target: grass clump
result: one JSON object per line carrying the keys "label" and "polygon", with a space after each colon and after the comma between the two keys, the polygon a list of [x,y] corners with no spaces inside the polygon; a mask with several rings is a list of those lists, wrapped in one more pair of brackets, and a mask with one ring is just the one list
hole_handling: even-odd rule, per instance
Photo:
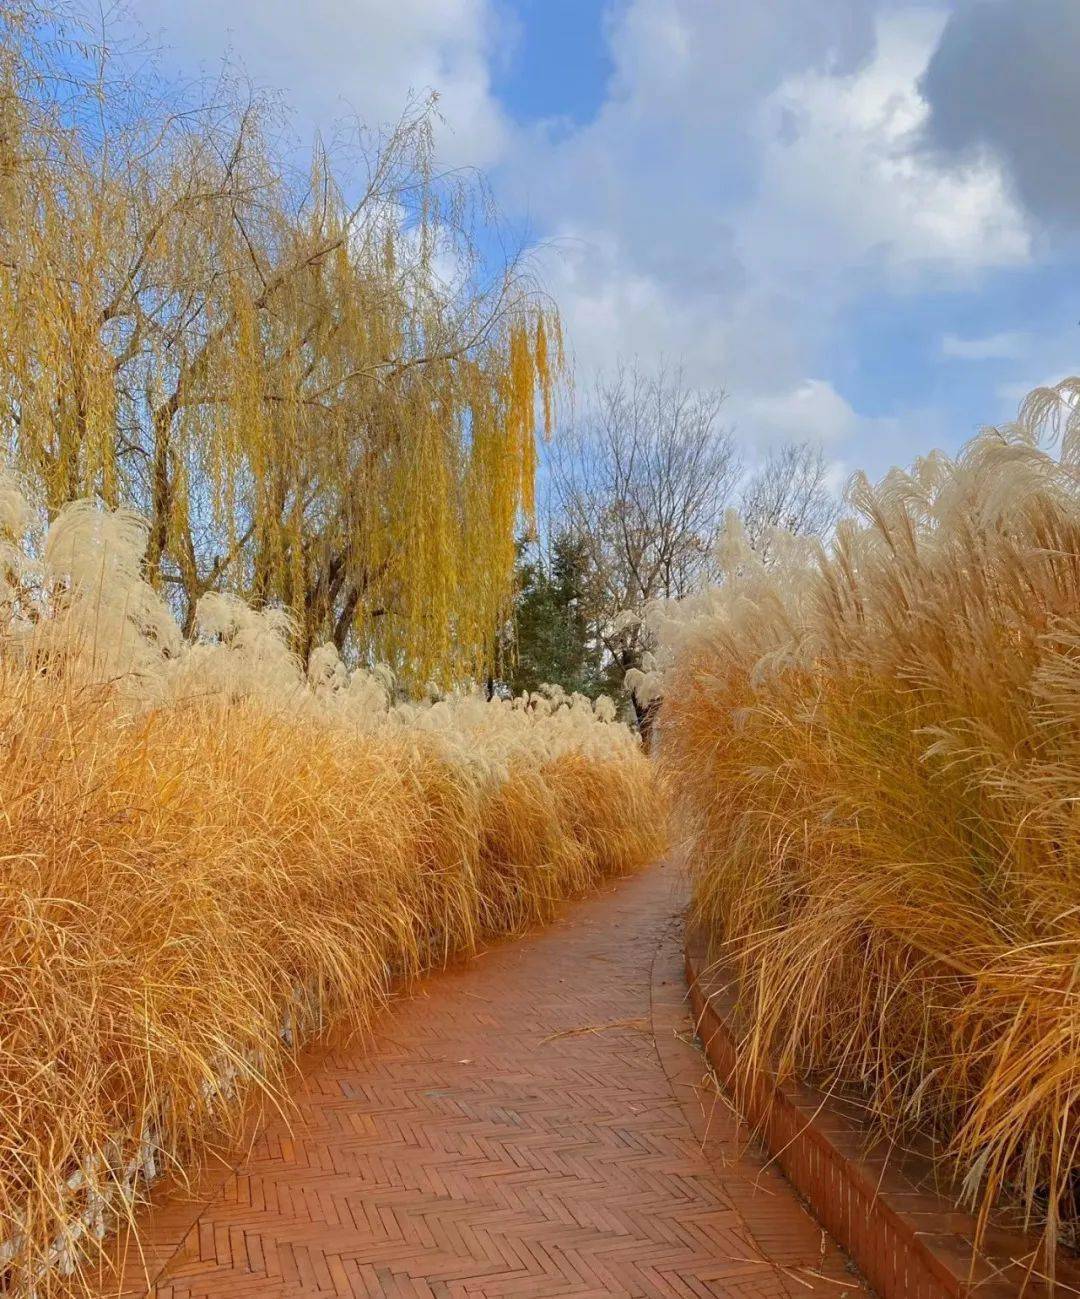
{"label": "grass clump", "polygon": [[716,590],[655,615],[669,660],[663,679],[661,760],[670,775],[694,876],[696,913],[739,981],[746,1028],[741,1060],[862,1094],[879,1125],[893,1136],[926,1133],[984,1216],[1003,1193],[1044,1224],[1050,1246],[1075,1231],[1080,1092],[1080,380],[1029,397],[1017,425],[983,432],[954,460],[936,453],[873,487],[856,478],[849,492],[856,517],[840,524],[830,546],[778,537],[767,566],[754,557],[733,522],[723,549],[725,576]]}
{"label": "grass clump", "polygon": [[78,505],[61,512],[33,563],[22,548],[29,518],[12,483],[0,482],[4,617],[0,664],[0,1201],[0,1269],[10,1293],[77,1287],[86,1258],[156,1173],[194,1168],[210,1144],[227,1143],[241,1128],[245,1099],[259,1092],[283,1102],[294,1047],[330,1026],[364,1030],[395,984],[501,935],[550,918],[558,902],[645,863],[663,848],[663,808],[647,761],[608,703],[548,694],[490,704],[462,694],[424,705],[396,704],[387,670],[347,672],[332,649],[317,650],[306,670],[289,655],[282,617],[217,595],[203,599],[194,638],[182,638],[167,608],[139,575],[145,530],[139,519]]}

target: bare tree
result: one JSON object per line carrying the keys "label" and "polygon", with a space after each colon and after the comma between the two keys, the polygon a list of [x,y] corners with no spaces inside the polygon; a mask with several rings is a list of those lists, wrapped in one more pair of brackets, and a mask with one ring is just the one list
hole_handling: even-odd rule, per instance
{"label": "bare tree", "polygon": [[771,532],[778,527],[795,535],[826,536],[835,525],[841,510],[840,502],[827,486],[828,467],[821,447],[815,443],[786,444],[770,451],[763,463],[750,477],[742,491],[740,511],[752,545],[763,556],[768,557]]}
{"label": "bare tree", "polygon": [[[610,381],[599,381],[580,422],[556,441],[551,453],[551,482],[556,508],[566,528],[583,542],[589,559],[589,599],[598,644],[620,671],[640,667],[648,645],[644,631],[634,618],[653,599],[683,597],[709,574],[714,540],[741,469],[731,434],[718,422],[725,393],[692,388],[679,368],[648,375],[635,368],[621,368]],[[645,710],[633,699],[639,722]]]}

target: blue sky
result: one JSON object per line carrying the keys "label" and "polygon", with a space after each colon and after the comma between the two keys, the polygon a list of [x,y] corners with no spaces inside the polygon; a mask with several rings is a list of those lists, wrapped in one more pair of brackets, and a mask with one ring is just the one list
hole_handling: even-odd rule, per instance
{"label": "blue sky", "polygon": [[692,382],[728,391],[728,417],[751,453],[781,439],[820,439],[840,477],[859,466],[876,475],[937,445],[954,450],[982,424],[1011,418],[1024,391],[1080,369],[1080,0],[959,0],[915,4],[892,0],[317,0],[137,0],[133,12],[163,50],[163,68],[185,74],[215,67],[227,50],[257,83],[283,91],[302,132],[351,108],[373,126],[394,119],[411,91],[438,90],[444,119],[437,146],[445,164],[482,167],[510,224],[536,238],[541,275],[563,311],[581,385],[620,360],[681,363]]}

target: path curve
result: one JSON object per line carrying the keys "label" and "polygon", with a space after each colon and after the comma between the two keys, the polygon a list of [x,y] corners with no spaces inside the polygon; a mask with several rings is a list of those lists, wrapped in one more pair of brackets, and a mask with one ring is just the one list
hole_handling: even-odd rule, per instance
{"label": "path curve", "polygon": [[657,866],[565,911],[549,929],[492,947],[461,969],[431,977],[381,1019],[373,1042],[310,1056],[291,1123],[270,1123],[237,1169],[206,1173],[192,1197],[155,1206],[142,1223],[149,1245],[141,1256],[133,1249],[103,1294],[143,1295],[150,1279],[158,1299],[283,1299],[304,1296],[407,1296],[428,1299],[510,1296],[857,1296],[858,1288],[842,1257],[776,1171],[761,1166],[727,1107],[715,1099],[700,1052],[693,1045],[681,964],[682,881],[673,868]]}

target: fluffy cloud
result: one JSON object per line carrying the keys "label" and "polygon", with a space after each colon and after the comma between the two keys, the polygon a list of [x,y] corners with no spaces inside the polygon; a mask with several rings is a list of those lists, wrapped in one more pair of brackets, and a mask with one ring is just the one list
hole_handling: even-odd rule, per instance
{"label": "fluffy cloud", "polygon": [[809,379],[787,392],[756,398],[748,404],[747,415],[753,426],[750,431],[755,441],[843,441],[856,431],[859,421],[855,411],[827,380]]}
{"label": "fluffy cloud", "polygon": [[608,34],[615,69],[606,101],[594,121],[569,134],[538,128],[520,137],[499,182],[511,206],[528,207],[539,228],[556,236],[544,268],[564,312],[582,370],[612,364],[617,355],[681,359],[693,381],[729,387],[746,437],[804,436],[861,439],[869,427],[821,374],[844,312],[860,294],[966,282],[990,268],[1022,264],[1030,255],[1030,235],[994,161],[947,165],[921,148],[920,134],[929,109],[918,87],[945,22],[934,10],[850,0],[769,4],[683,0],[634,0],[615,11]]}
{"label": "fluffy cloud", "polygon": [[1033,214],[1051,224],[1074,228],[1080,226],[1080,53],[1080,5],[1074,0],[961,0],[950,17],[922,81],[922,91],[931,109],[926,125],[927,139],[951,160],[992,156],[1006,165],[1019,194]]}
{"label": "fluffy cloud", "polygon": [[500,29],[488,0],[392,0],[308,0],[300,6],[293,0],[185,0],[181,16],[176,0],[143,0],[138,7],[139,23],[152,34],[159,31],[166,64],[177,61],[188,71],[196,62],[212,72],[228,50],[256,83],[282,92],[287,104],[298,111],[305,130],[316,125],[324,129],[353,112],[372,129],[396,123],[410,95],[440,94],[438,144],[441,161],[449,165],[492,166],[506,147],[509,128],[491,91],[490,66],[499,53]]}
{"label": "fluffy cloud", "polygon": [[809,379],[786,391],[744,399],[735,396],[725,409],[752,457],[779,443],[808,441],[820,443],[827,457],[829,489],[839,495],[855,468],[865,470],[874,480],[896,464],[907,465],[913,457],[935,446],[954,451],[968,433],[951,426],[937,409],[917,405],[899,415],[866,416],[858,413],[827,379]]}
{"label": "fluffy cloud", "polygon": [[792,74],[812,69],[828,75],[844,75],[857,69],[873,51],[875,0],[777,0],[765,6],[757,0],[633,0],[617,11],[609,31],[615,70],[610,107],[628,109],[633,115],[673,122],[692,129],[695,123],[730,130],[730,112],[759,99]]}
{"label": "fluffy cloud", "polygon": [[849,271],[878,271],[909,282],[924,274],[958,276],[990,267],[1023,263],[1030,256],[1030,241],[1022,215],[1008,197],[1000,169],[986,159],[948,168],[920,150],[918,136],[930,109],[917,86],[937,44],[943,20],[933,11],[909,8],[880,19],[875,56],[854,73],[843,77],[812,71],[789,80],[764,103],[759,119],[759,149],[762,160],[762,184],[745,222],[759,261],[816,279]]}

